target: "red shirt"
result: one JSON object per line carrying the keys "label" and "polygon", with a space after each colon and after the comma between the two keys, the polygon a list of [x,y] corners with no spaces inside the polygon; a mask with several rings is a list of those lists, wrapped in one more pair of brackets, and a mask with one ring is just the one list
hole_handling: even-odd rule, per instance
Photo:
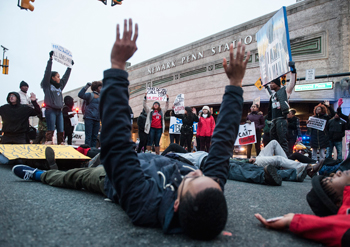
{"label": "red shirt", "polygon": [[162,117],[157,110],[154,110],[152,116],[152,120],[151,127],[154,128],[162,128]]}

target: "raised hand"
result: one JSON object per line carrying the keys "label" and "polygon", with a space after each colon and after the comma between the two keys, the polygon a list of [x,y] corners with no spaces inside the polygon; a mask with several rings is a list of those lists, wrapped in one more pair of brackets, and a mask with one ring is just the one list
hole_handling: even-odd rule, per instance
{"label": "raised hand", "polygon": [[49,55],[50,57],[51,60],[53,55],[54,55],[54,51],[50,51]]}
{"label": "raised hand", "polygon": [[284,215],[284,217],[283,218],[276,221],[271,222],[267,222],[265,218],[264,218],[259,214],[255,214],[255,216],[265,227],[275,229],[277,230],[281,230],[288,229],[295,214],[291,213]]}
{"label": "raised hand", "polygon": [[233,49],[233,44],[230,45],[230,61],[228,65],[227,62],[226,58],[223,59],[223,66],[225,70],[226,74],[230,81],[230,85],[243,87],[242,86],[242,80],[245,74],[246,68],[246,66],[250,57],[250,51],[248,51],[245,61],[244,58],[245,50],[245,46],[240,43],[242,42],[239,42],[237,46],[236,58],[234,58]]}
{"label": "raised hand", "polygon": [[133,34],[132,19],[129,19],[129,30],[127,27],[127,20],[124,20],[124,25],[123,36],[121,39],[120,36],[119,23],[117,26],[117,31],[116,40],[113,46],[111,53],[111,64],[112,68],[120,69],[124,70],[125,68],[125,64],[128,59],[133,56],[137,49],[136,42],[138,35],[138,26],[139,25],[135,24],[135,32],[133,38],[132,37]]}
{"label": "raised hand", "polygon": [[197,113],[196,108],[192,108],[192,113],[196,115]]}
{"label": "raised hand", "polygon": [[36,95],[34,93],[30,93],[30,100],[32,101],[36,101]]}

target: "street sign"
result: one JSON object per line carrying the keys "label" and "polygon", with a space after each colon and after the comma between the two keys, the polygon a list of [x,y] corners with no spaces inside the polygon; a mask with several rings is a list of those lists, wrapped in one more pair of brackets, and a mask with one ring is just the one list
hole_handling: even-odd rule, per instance
{"label": "street sign", "polygon": [[306,69],[306,73],[305,80],[307,81],[311,80],[315,80],[315,69],[308,69],[307,71]]}
{"label": "street sign", "polygon": [[261,80],[261,76],[256,82],[254,85],[260,90],[263,88]]}
{"label": "street sign", "polygon": [[333,82],[327,82],[323,83],[307,84],[298,85],[295,85],[295,91],[302,91],[319,90],[326,90],[333,89]]}

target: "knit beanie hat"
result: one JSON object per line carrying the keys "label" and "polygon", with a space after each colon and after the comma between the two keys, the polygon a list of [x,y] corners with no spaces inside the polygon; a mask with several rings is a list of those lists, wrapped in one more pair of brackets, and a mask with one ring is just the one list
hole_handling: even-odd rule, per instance
{"label": "knit beanie hat", "polygon": [[337,213],[339,209],[334,203],[328,196],[322,188],[321,181],[326,177],[321,175],[319,176],[314,176],[312,179],[312,188],[308,194],[307,195],[307,201],[312,210],[315,214],[316,215],[321,217],[338,214]]}
{"label": "knit beanie hat", "polygon": [[153,104],[153,105],[158,104],[160,107],[160,103],[157,101],[156,100]]}
{"label": "knit beanie hat", "polygon": [[209,113],[210,111],[210,110],[209,106],[203,106],[202,111],[206,109]]}
{"label": "knit beanie hat", "polygon": [[281,87],[281,82],[279,77],[271,81],[271,84],[273,82],[274,83],[280,87]]}
{"label": "knit beanie hat", "polygon": [[20,89],[22,86],[26,86],[29,87],[29,86],[25,81],[21,81],[20,86],[19,85]]}

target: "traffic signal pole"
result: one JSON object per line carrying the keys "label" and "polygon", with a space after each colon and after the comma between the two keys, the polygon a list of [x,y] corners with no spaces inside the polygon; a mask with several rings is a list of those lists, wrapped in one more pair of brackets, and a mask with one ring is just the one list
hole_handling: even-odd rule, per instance
{"label": "traffic signal pole", "polygon": [[8,74],[8,70],[9,64],[8,66],[8,61],[7,56],[5,60],[5,53],[8,49],[9,51],[9,49],[1,45],[1,47],[3,50],[3,62],[2,66],[0,61],[0,66],[3,67],[3,74]]}

